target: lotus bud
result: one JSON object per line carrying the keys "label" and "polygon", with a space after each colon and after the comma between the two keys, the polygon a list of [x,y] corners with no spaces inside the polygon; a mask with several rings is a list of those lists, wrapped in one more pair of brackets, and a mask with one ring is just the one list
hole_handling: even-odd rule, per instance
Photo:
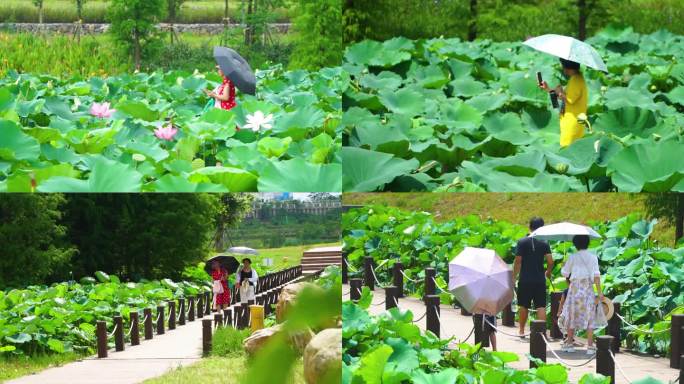
{"label": "lotus bud", "polygon": [[525,73],[524,77],[525,79],[529,79],[530,76],[529,73]]}
{"label": "lotus bud", "polygon": [[651,85],[650,90],[655,92],[657,89],[658,88],[654,85]]}
{"label": "lotus bud", "polygon": [[195,170],[206,167],[205,166],[205,162],[204,160],[200,158],[195,158],[191,163],[192,169]]}
{"label": "lotus bud", "polygon": [[560,174],[564,174],[568,171],[569,165],[566,163],[559,163],[555,166],[555,170]]}
{"label": "lotus bud", "polygon": [[137,153],[132,155],[132,159],[136,161],[137,162],[142,162],[146,160],[146,157],[144,155]]}
{"label": "lotus bud", "polygon": [[176,84],[180,86],[181,86],[184,79],[182,78],[184,77],[177,77],[176,80]]}
{"label": "lotus bud", "polygon": [[607,87],[605,86],[601,86],[600,90],[601,90],[602,93],[605,93],[607,91]]}
{"label": "lotus bud", "polygon": [[596,153],[600,152],[599,151],[600,145],[600,140],[596,140],[594,144],[594,148]]}

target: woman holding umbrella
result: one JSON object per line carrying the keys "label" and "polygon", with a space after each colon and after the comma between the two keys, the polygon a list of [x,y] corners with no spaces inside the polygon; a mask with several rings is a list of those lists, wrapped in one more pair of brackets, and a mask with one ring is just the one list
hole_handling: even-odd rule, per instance
{"label": "woman holding umbrella", "polygon": [[219,65],[215,65],[219,75],[223,79],[222,83],[217,88],[212,91],[204,90],[207,95],[215,100],[214,107],[229,110],[236,106],[235,95],[235,86],[233,82],[225,75]]}
{"label": "woman holding umbrella", "polygon": [[230,275],[228,271],[222,266],[218,260],[214,260],[212,263],[212,270],[211,274],[213,282],[214,304],[214,310],[225,309],[230,305],[230,290],[228,286],[228,279]]}
{"label": "woman holding umbrella", "polygon": [[[554,89],[550,89],[547,83],[540,78],[542,73],[538,72],[538,82],[540,87],[549,93],[555,92],[562,103],[560,113],[560,147],[566,147],[584,136],[584,128],[581,122],[586,119],[588,92],[584,78],[580,70],[580,64],[600,71],[607,72],[607,67],[596,50],[585,42],[567,36],[552,34],[547,34],[526,40],[523,44],[541,52],[560,58],[564,76],[568,79],[568,85],[564,90],[560,85]],[[552,101],[556,108],[555,101],[552,94]]]}
{"label": "woman holding umbrella", "polygon": [[578,63],[560,58],[561,63],[564,76],[568,79],[568,83],[565,89],[560,85],[553,89],[549,88],[548,84],[543,80],[539,87],[550,94],[553,90],[561,101],[560,118],[560,147],[566,147],[584,136],[584,127],[578,120],[578,116],[582,114],[586,115],[588,99],[588,90],[583,76],[580,70],[580,64]]}

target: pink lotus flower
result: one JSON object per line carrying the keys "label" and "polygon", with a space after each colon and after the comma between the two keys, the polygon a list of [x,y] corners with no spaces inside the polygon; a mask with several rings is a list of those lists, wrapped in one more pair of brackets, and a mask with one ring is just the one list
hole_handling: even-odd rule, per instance
{"label": "pink lotus flower", "polygon": [[110,109],[110,103],[108,102],[101,103],[94,102],[90,109],[90,113],[94,116],[101,118],[110,118],[112,114],[117,110],[113,109]]}
{"label": "pink lotus flower", "polygon": [[165,140],[172,141],[178,130],[175,128],[170,124],[168,125],[155,129],[154,132],[155,136],[160,139]]}

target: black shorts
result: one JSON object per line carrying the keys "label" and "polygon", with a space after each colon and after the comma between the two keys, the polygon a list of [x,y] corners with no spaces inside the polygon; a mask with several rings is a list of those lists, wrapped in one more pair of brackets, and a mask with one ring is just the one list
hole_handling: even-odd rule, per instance
{"label": "black shorts", "polygon": [[546,308],[546,287],[545,283],[534,283],[518,282],[517,297],[518,305],[527,309]]}

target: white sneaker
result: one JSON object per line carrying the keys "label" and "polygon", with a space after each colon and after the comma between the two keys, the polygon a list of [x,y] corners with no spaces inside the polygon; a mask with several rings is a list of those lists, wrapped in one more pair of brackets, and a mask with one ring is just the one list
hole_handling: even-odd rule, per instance
{"label": "white sneaker", "polygon": [[590,356],[593,356],[596,352],[596,348],[593,346],[588,346],[587,349],[586,354]]}
{"label": "white sneaker", "polygon": [[574,353],[575,351],[574,345],[571,343],[565,343],[561,345],[561,350],[564,352],[570,353]]}

